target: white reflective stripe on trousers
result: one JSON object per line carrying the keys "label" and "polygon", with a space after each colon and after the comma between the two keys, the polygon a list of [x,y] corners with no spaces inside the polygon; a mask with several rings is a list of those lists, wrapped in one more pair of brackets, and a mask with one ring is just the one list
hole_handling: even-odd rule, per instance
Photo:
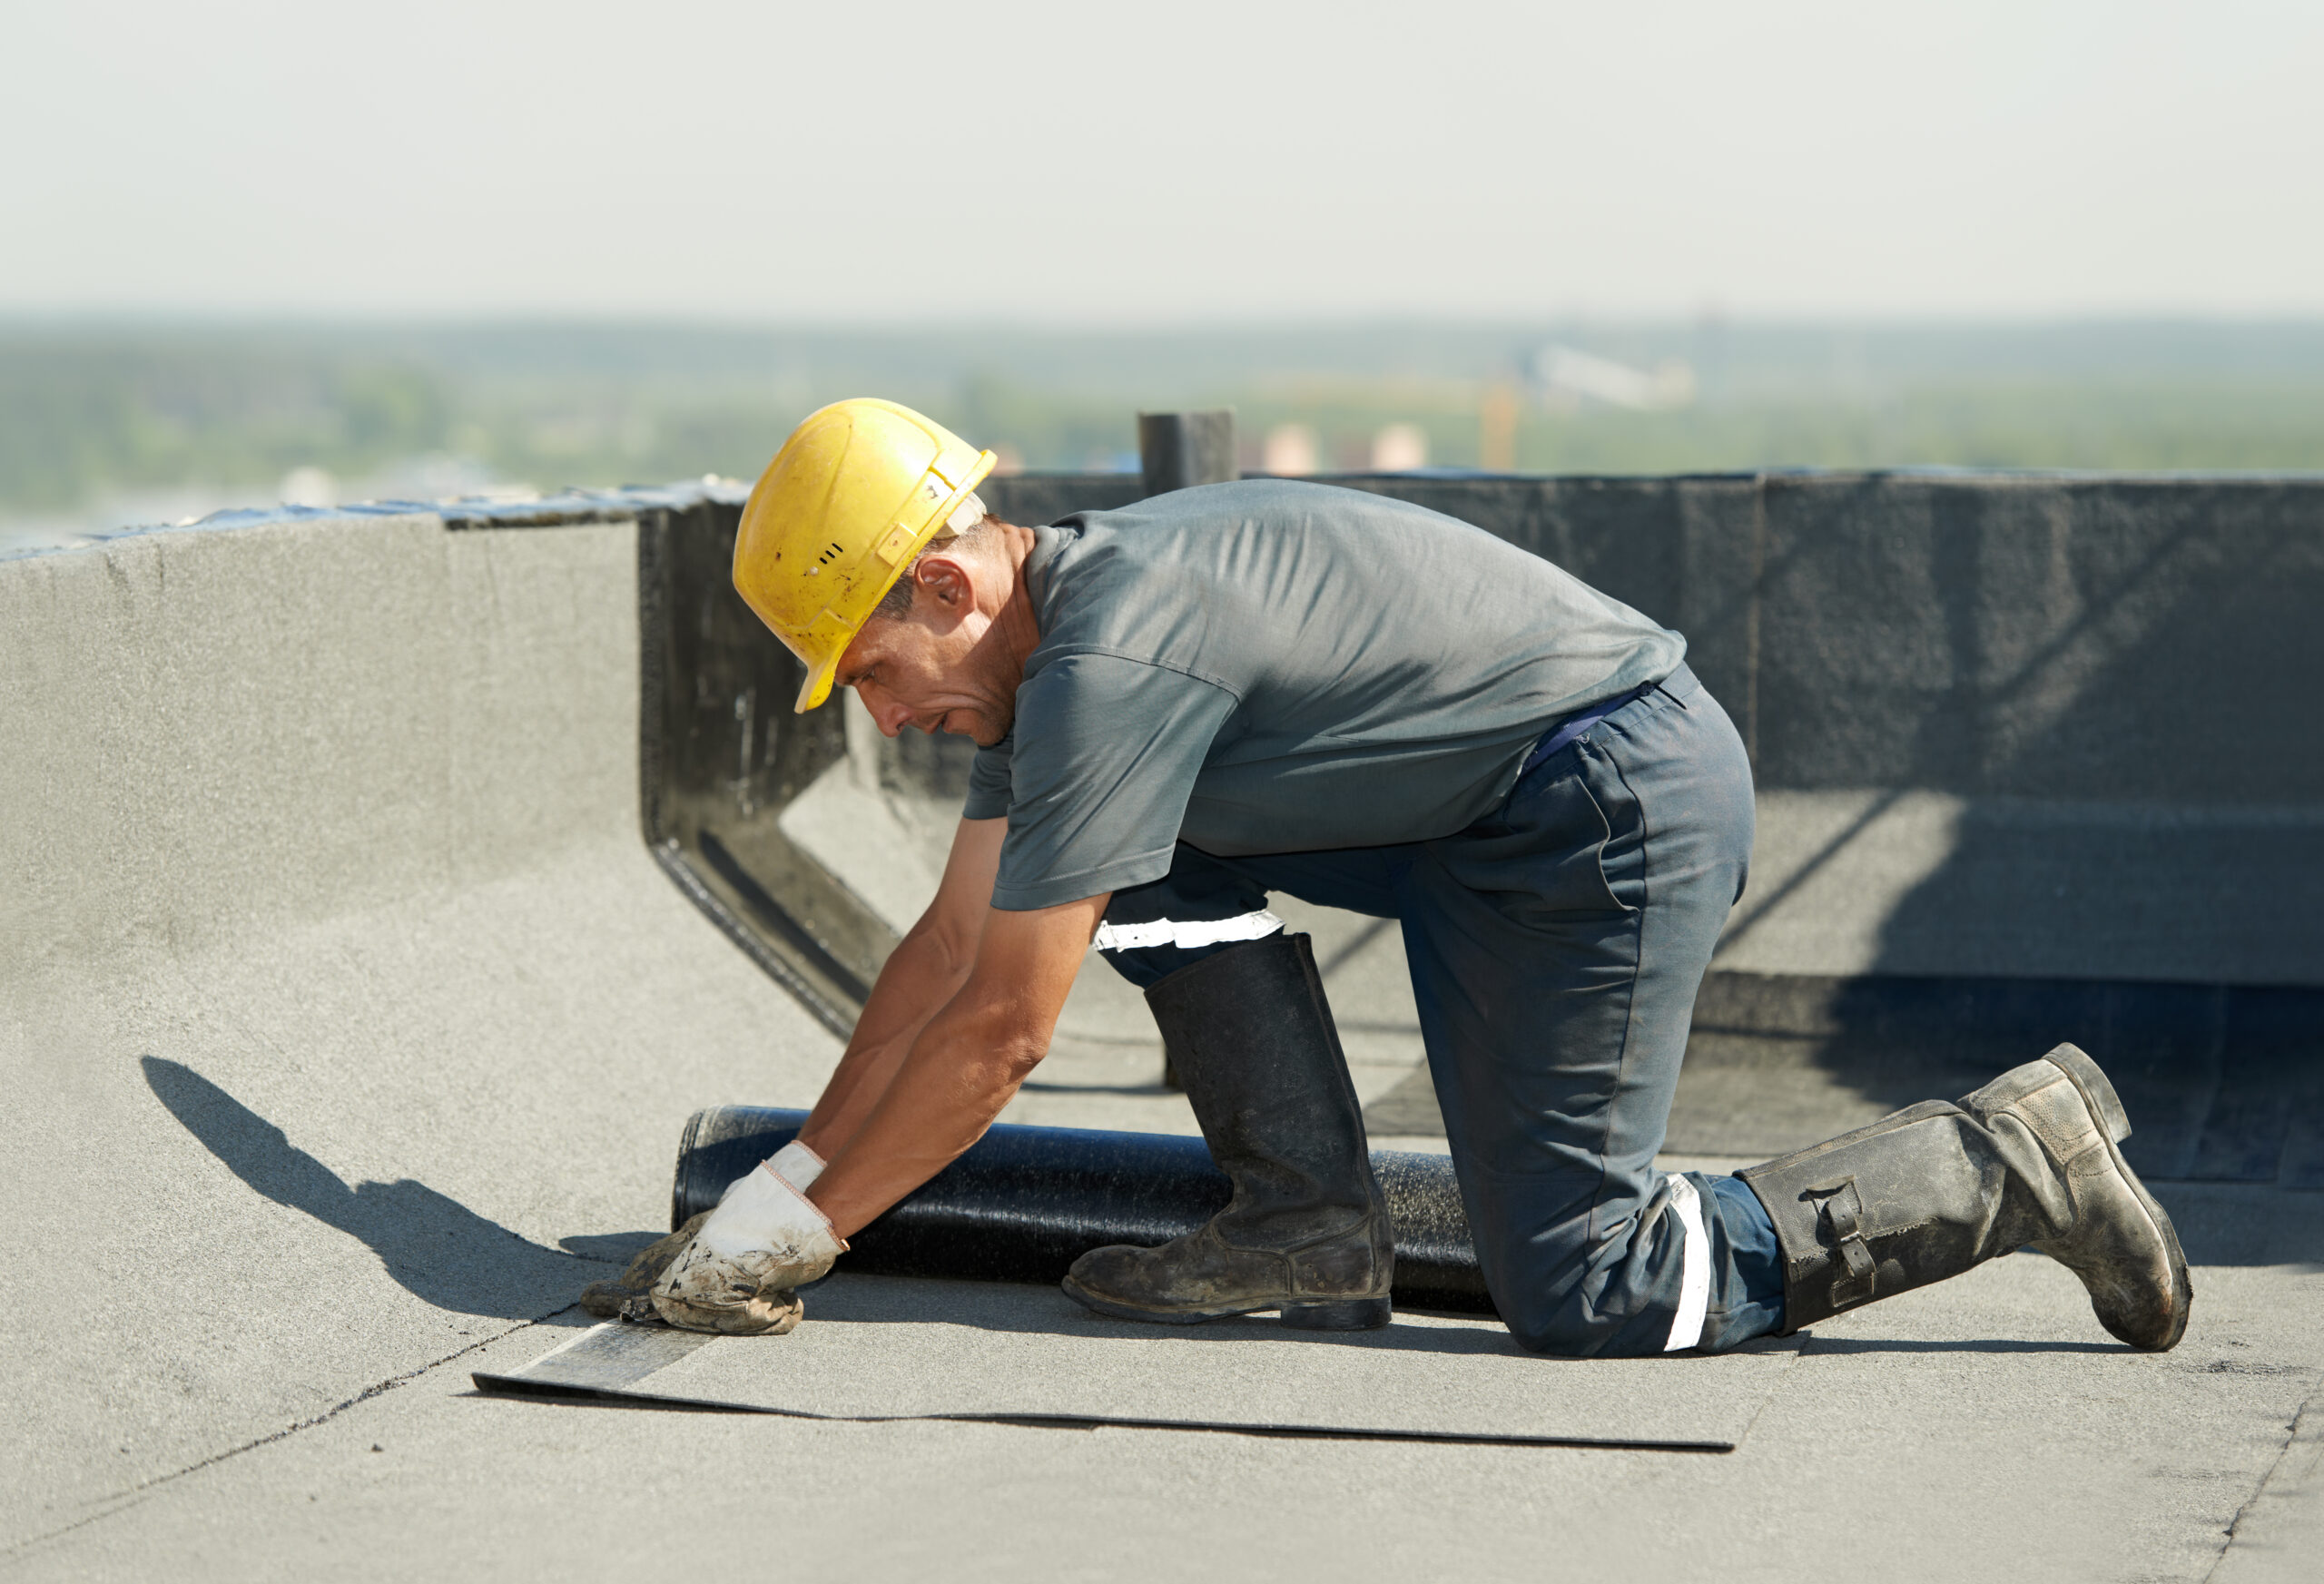
{"label": "white reflective stripe on trousers", "polygon": [[1678,1308],[1663,1351],[1682,1351],[1699,1346],[1706,1318],[1710,1276],[1710,1249],[1704,1225],[1700,1195],[1689,1179],[1670,1174],[1671,1201],[1682,1226],[1682,1284]]}
{"label": "white reflective stripe on trousers", "polygon": [[1224,942],[1261,939],[1284,928],[1280,920],[1270,911],[1264,910],[1224,920],[1180,921],[1163,920],[1127,925],[1101,924],[1093,941],[1098,950],[1114,950],[1164,946],[1190,949]]}

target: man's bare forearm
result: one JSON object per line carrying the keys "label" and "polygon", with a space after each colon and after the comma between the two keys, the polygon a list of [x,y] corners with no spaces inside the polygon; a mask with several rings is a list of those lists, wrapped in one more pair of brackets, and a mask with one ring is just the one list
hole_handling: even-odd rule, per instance
{"label": "man's bare forearm", "polygon": [[844,1238],[949,1165],[979,1139],[1008,1103],[1046,1049],[1046,1038],[1029,1038],[1017,1018],[1006,1009],[966,1004],[957,997],[923,1028],[871,1113],[818,1179],[811,1195]]}
{"label": "man's bare forearm", "polygon": [[919,1034],[862,1124],[828,1160],[807,1195],[830,1218],[842,1238],[849,1235],[951,1162],[982,1135],[1047,1050],[1057,1019],[1108,899],[1102,896],[1034,911],[993,913],[982,930],[975,966],[961,987]]}
{"label": "man's bare forearm", "polygon": [[1006,823],[999,820],[962,821],[957,828],[937,895],[884,964],[845,1049],[799,1138],[827,1161],[846,1146],[892,1081],[915,1038],[967,979],[978,952]]}
{"label": "man's bare forearm", "polygon": [[799,1136],[801,1141],[827,1161],[838,1154],[862,1127],[902,1066],[915,1038],[965,981],[971,965],[970,955],[924,921],[899,943],[882,968],[847,1047]]}

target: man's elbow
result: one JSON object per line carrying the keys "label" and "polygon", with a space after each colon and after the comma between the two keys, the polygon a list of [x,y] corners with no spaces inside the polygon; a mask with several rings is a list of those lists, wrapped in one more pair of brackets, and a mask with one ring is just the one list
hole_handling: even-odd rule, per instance
{"label": "man's elbow", "polygon": [[1027,1080],[1047,1054],[1047,1042],[1030,1035],[1021,1035],[1003,1044],[996,1053],[1004,1077],[1012,1089]]}
{"label": "man's elbow", "polygon": [[1033,1015],[1019,999],[964,994],[968,1005],[957,1007],[958,1023],[956,1030],[976,1054],[976,1062],[1012,1087],[1028,1077],[1048,1052],[1049,1023]]}
{"label": "man's elbow", "polygon": [[1012,1088],[1030,1076],[1048,1052],[1048,1028],[1032,1027],[1022,1018],[1006,1017],[996,1018],[988,1037],[987,1049],[1003,1078]]}
{"label": "man's elbow", "polygon": [[907,933],[899,949],[910,949],[921,954],[921,960],[932,966],[936,971],[956,981],[965,978],[974,966],[980,944],[977,932],[954,912],[943,910],[932,904]]}

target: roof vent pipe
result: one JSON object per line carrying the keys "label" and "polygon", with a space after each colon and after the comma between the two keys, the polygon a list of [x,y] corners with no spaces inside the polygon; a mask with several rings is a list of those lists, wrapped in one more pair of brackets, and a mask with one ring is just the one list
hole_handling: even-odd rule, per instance
{"label": "roof vent pipe", "polygon": [[1139,413],[1137,422],[1144,487],[1148,497],[1209,483],[1230,481],[1239,477],[1233,408],[1189,412]]}

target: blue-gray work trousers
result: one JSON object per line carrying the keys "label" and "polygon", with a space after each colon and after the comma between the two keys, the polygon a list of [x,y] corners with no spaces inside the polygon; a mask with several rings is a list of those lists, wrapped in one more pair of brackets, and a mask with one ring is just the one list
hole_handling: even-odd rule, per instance
{"label": "blue-gray work trousers", "polygon": [[1561,1355],[1637,1355],[1689,1347],[1728,1348],[1780,1324],[1781,1288],[1771,1225],[1753,1194],[1737,1180],[1656,1170],[1700,979],[1746,875],[1755,822],[1750,772],[1741,740],[1718,704],[1683,666],[1660,686],[1625,704],[1526,772],[1496,812],[1450,837],[1394,847],[1219,859],[1181,843],[1167,878],[1115,894],[1105,921],[1173,939],[1108,952],[1117,969],[1142,987],[1232,942],[1202,927],[1263,912],[1268,890],[1400,922],[1435,1092],[1484,1276],[1502,1319],[1527,1347]]}

